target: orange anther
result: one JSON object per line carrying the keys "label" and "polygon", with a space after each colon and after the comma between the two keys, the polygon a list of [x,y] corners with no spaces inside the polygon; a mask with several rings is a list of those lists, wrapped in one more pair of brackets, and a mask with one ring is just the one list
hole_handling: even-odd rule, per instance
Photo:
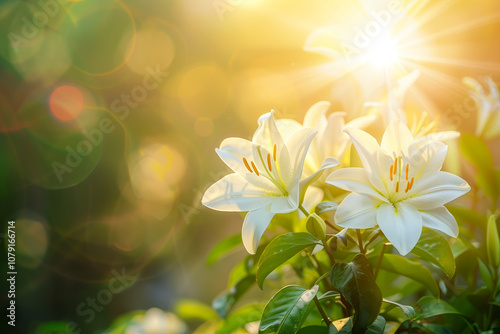
{"label": "orange anther", "polygon": [[270,173],[272,171],[271,162],[271,157],[269,153],[268,152],[267,159],[269,170]]}
{"label": "orange anther", "polygon": [[249,171],[251,173],[253,172],[248,163],[246,159],[247,158],[243,158],[243,161],[246,167]]}
{"label": "orange anther", "polygon": [[406,167],[406,179],[408,182],[408,176],[409,168],[409,164],[407,164]]}
{"label": "orange anther", "polygon": [[390,168],[390,180],[393,181],[393,167],[395,166],[391,165]]}
{"label": "orange anther", "polygon": [[413,184],[414,180],[414,177],[412,177],[412,180],[411,178],[409,189],[412,189]]}
{"label": "orange anther", "polygon": [[409,189],[410,184],[408,181],[405,191],[405,193],[407,193]]}
{"label": "orange anther", "polygon": [[253,169],[257,176],[259,176],[259,173],[253,161],[252,160],[251,164],[253,168]]}
{"label": "orange anther", "polygon": [[394,171],[393,169],[394,176],[396,174],[397,168],[397,162],[398,160],[396,156],[394,163]]}
{"label": "orange anther", "polygon": [[276,160],[276,152],[277,148],[275,143],[274,145],[273,154],[273,158],[275,162]]}
{"label": "orange anther", "polygon": [[396,192],[400,191],[399,190],[399,180],[396,185]]}

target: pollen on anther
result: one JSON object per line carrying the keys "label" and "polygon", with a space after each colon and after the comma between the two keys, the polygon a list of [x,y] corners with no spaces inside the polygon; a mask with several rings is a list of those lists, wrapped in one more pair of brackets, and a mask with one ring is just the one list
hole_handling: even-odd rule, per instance
{"label": "pollen on anther", "polygon": [[251,161],[251,164],[253,169],[257,176],[259,176],[259,173],[253,161]]}
{"label": "pollen on anther", "polygon": [[250,167],[250,166],[247,161],[246,158],[243,158],[243,161],[245,166],[249,171],[251,173],[253,172],[251,168]]}
{"label": "pollen on anther", "polygon": [[400,191],[399,190],[399,180],[396,185],[396,192]]}
{"label": "pollen on anther", "polygon": [[276,152],[277,148],[275,143],[274,145],[273,154],[273,160],[276,161]]}
{"label": "pollen on anther", "polygon": [[408,182],[408,176],[409,168],[409,164],[407,164],[406,167],[406,179]]}
{"label": "pollen on anther", "polygon": [[393,181],[393,167],[395,166],[391,165],[390,168],[390,180]]}
{"label": "pollen on anther", "polygon": [[394,163],[394,167],[393,172],[395,176],[397,169],[397,164],[398,160],[396,156]]}
{"label": "pollen on anther", "polygon": [[269,172],[272,172],[271,159],[271,157],[269,153],[268,152],[267,159],[269,170]]}
{"label": "pollen on anther", "polygon": [[413,184],[414,180],[414,177],[412,177],[412,180],[411,178],[409,189],[412,189]]}

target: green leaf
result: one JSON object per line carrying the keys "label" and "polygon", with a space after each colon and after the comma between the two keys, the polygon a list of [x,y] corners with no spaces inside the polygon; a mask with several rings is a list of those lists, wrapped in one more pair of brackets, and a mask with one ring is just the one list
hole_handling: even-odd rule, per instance
{"label": "green leaf", "polygon": [[216,312],[209,306],[196,300],[182,299],[177,302],[175,306],[175,313],[180,317],[185,320],[191,320],[193,319],[206,321],[215,319],[219,318]]}
{"label": "green leaf", "polygon": [[469,224],[479,226],[481,227],[484,226],[485,218],[484,216],[478,213],[474,210],[468,208],[457,206],[450,205],[446,207],[450,212],[456,219],[459,225]]}
{"label": "green leaf", "polygon": [[[373,323],[364,331],[358,332],[360,331],[355,331],[353,328],[352,322],[352,318],[349,318],[349,321],[342,328],[338,333],[339,334],[363,333],[366,334],[383,334],[386,325],[386,321],[384,317],[380,316],[377,316],[377,317]],[[332,333],[336,333],[338,332],[334,332]],[[333,327],[335,326],[330,326]]]}
{"label": "green leaf", "polygon": [[257,272],[257,278],[258,286],[262,289],[265,278],[274,270],[299,252],[306,248],[316,245],[321,244],[321,241],[309,233],[303,232],[294,232],[290,233],[284,234],[273,239],[264,250],[259,260]]}
{"label": "green leaf", "polygon": [[229,254],[229,252],[242,243],[241,234],[237,234],[225,239],[216,246],[214,248],[209,254],[207,258],[207,265],[211,265],[218,261],[221,258]]}
{"label": "green leaf", "polygon": [[264,308],[262,304],[249,304],[251,305],[246,305],[235,311],[231,313],[229,317],[223,322],[221,326],[216,332],[216,334],[223,334],[230,333],[239,328],[243,327],[247,324],[252,322],[259,321],[261,317],[263,309]]}
{"label": "green leaf", "polygon": [[415,307],[416,315],[414,320],[419,320],[445,314],[461,314],[454,307],[450,305],[446,302],[435,298],[430,296],[424,296],[417,302]]}
{"label": "green leaf", "polygon": [[213,301],[212,306],[222,318],[226,318],[231,309],[234,305],[249,289],[255,282],[255,275],[249,275],[239,280],[228,292],[226,292],[219,296]]}
{"label": "green leaf", "polygon": [[322,241],[326,239],[326,225],[323,219],[316,214],[317,213],[313,213],[308,216],[306,223],[306,227],[307,231],[317,238]]}
{"label": "green leaf", "polygon": [[411,306],[399,304],[399,303],[388,300],[384,298],[383,301],[383,302],[388,303],[395,306],[399,307],[404,313],[410,319],[415,317],[415,310]]}
{"label": "green leaf", "polygon": [[318,300],[332,299],[336,299],[340,294],[339,292],[335,291],[327,291],[327,292],[323,294],[319,297],[318,296]]}
{"label": "green leaf", "polygon": [[[449,328],[434,324],[424,323],[413,322],[411,328],[414,329],[419,329],[423,330],[418,333],[424,332],[422,333],[435,334],[454,334],[453,330]],[[406,323],[402,326],[406,329],[408,329],[407,323]],[[416,333],[418,331],[412,330]]]}
{"label": "green leaf", "polygon": [[327,326],[307,326],[302,328],[296,333],[299,334],[329,334],[329,330]]}
{"label": "green leaf", "polygon": [[[381,269],[407,277],[412,279],[420,283],[430,291],[434,296],[439,297],[439,289],[437,284],[428,268],[419,263],[411,261],[401,256],[392,254],[384,254],[380,267]],[[369,257],[369,259],[372,265],[376,264],[380,254],[374,254]]]}
{"label": "green leaf", "polygon": [[432,263],[442,269],[449,278],[453,277],[456,268],[453,253],[447,240],[437,232],[427,229],[422,234],[417,244],[411,252],[419,256],[429,263]]}
{"label": "green leaf", "polygon": [[382,302],[382,295],[380,290],[376,283],[372,273],[372,268],[369,262],[363,254],[357,254],[351,263],[335,263],[332,268],[330,277],[332,285],[340,291],[341,293],[353,307],[355,311],[353,319],[353,331],[357,333],[363,331],[376,320],[380,310]]}
{"label": "green leaf", "polygon": [[338,205],[336,202],[330,201],[326,201],[318,204],[315,209],[315,213],[319,215],[327,212],[334,211],[337,209]]}
{"label": "green leaf", "polygon": [[456,240],[455,238],[451,247],[453,255],[455,259],[457,258],[464,253],[469,250],[469,247],[465,244],[461,238],[457,238]]}
{"label": "green leaf", "polygon": [[493,287],[494,285],[492,275],[486,264],[479,258],[478,259],[479,269],[480,275],[485,285],[488,289],[489,291],[493,291]]}
{"label": "green leaf", "polygon": [[496,215],[491,215],[488,220],[487,226],[486,241],[488,256],[489,263],[496,268],[500,266],[500,240],[496,223]]}
{"label": "green leaf", "polygon": [[478,169],[493,166],[493,157],[490,150],[488,146],[483,139],[471,134],[467,133],[462,133],[460,139],[460,148],[466,159],[476,166]]}
{"label": "green leaf", "polygon": [[493,167],[493,156],[488,146],[484,140],[471,134],[461,134],[460,146],[461,150],[464,155],[477,169],[476,181],[478,186],[492,199],[496,200],[498,192],[497,186],[497,182],[491,182],[497,179]]}
{"label": "green leaf", "polygon": [[283,288],[275,294],[267,304],[263,312],[261,322],[259,328],[259,334],[273,333],[280,334],[292,334],[297,333],[309,313],[311,303],[316,295],[319,287],[316,284],[312,289],[308,290],[297,286],[289,286]]}

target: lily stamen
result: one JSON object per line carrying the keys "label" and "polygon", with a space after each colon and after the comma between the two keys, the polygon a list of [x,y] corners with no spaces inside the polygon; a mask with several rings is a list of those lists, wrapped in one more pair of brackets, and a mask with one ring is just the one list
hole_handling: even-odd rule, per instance
{"label": "lily stamen", "polygon": [[259,173],[253,161],[251,161],[251,164],[257,176],[259,176]]}
{"label": "lily stamen", "polygon": [[267,159],[269,170],[271,172],[272,172],[271,159],[271,157],[269,153],[268,152]]}
{"label": "lily stamen", "polygon": [[247,161],[246,158],[243,158],[243,161],[245,166],[249,171],[251,173],[253,172],[251,168],[250,167],[250,166]]}
{"label": "lily stamen", "polygon": [[276,154],[277,148],[276,144],[274,144],[273,155],[273,160],[276,161]]}

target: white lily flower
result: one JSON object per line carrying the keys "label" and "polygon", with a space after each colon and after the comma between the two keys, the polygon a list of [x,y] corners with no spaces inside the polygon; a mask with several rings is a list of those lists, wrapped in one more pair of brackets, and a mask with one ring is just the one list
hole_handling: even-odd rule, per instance
{"label": "white lily flower", "polygon": [[284,140],[277,127],[272,112],[260,116],[259,121],[259,126],[251,141],[239,138],[229,138],[224,140],[216,151],[219,156],[235,173],[226,176],[211,186],[204,194],[202,202],[205,206],[221,211],[249,211],[244,220],[242,230],[243,244],[249,253],[255,254],[259,241],[274,215],[278,213],[289,213],[297,210],[302,202],[306,188],[319,177],[324,169],[332,167],[338,164],[334,158],[326,159],[323,165],[313,174],[301,181],[305,157],[316,132],[313,128],[301,128],[291,134]]}
{"label": "white lily flower", "polygon": [[408,91],[420,75],[420,71],[415,70],[398,79],[396,83],[389,91],[387,96],[379,102],[369,102],[365,103],[365,108],[368,108],[369,112],[376,114],[381,114],[385,126],[387,126],[391,120],[399,120],[409,127],[415,139],[419,140],[419,146],[422,146],[431,141],[445,141],[458,138],[461,134],[456,131],[443,131],[437,132],[435,131],[438,127],[439,116],[431,120],[431,115],[427,112],[414,109],[410,106],[408,110],[403,110],[403,102]]}
{"label": "white lily flower", "polygon": [[450,173],[440,171],[447,152],[447,146],[440,142],[429,141],[422,146],[415,141],[409,129],[400,121],[392,121],[385,132],[380,146],[372,136],[361,130],[353,128],[345,128],[355,146],[362,162],[363,168],[346,168],[335,171],[328,177],[327,182],[335,186],[352,192],[340,204],[335,215],[335,221],[339,226],[358,229],[371,228],[377,223],[387,238],[403,256],[410,252],[419,240],[423,226],[439,231],[456,238],[459,232],[456,220],[443,205],[470,191],[470,186],[463,179]]}
{"label": "white lily flower", "polygon": [[277,123],[279,129],[283,133],[282,128],[292,129],[297,130],[303,127],[311,127],[318,131],[317,135],[313,140],[306,158],[304,168],[304,175],[309,176],[316,172],[321,166],[325,158],[330,157],[335,157],[341,164],[345,159],[346,152],[351,142],[349,137],[343,130],[345,126],[348,126],[362,129],[368,126],[375,121],[376,116],[372,115],[355,118],[346,124],[345,121],[346,112],[334,112],[327,116],[327,113],[331,106],[331,103],[327,101],[320,101],[311,106],[304,117],[303,125],[296,121],[288,119],[278,120]]}
{"label": "white lily flower", "polygon": [[477,117],[476,136],[483,136],[489,139],[500,135],[500,96],[498,88],[490,77],[485,77],[484,80],[487,83],[489,92],[487,94],[479,82],[473,78],[465,77],[462,81],[470,88],[469,95],[475,100],[477,107]]}

